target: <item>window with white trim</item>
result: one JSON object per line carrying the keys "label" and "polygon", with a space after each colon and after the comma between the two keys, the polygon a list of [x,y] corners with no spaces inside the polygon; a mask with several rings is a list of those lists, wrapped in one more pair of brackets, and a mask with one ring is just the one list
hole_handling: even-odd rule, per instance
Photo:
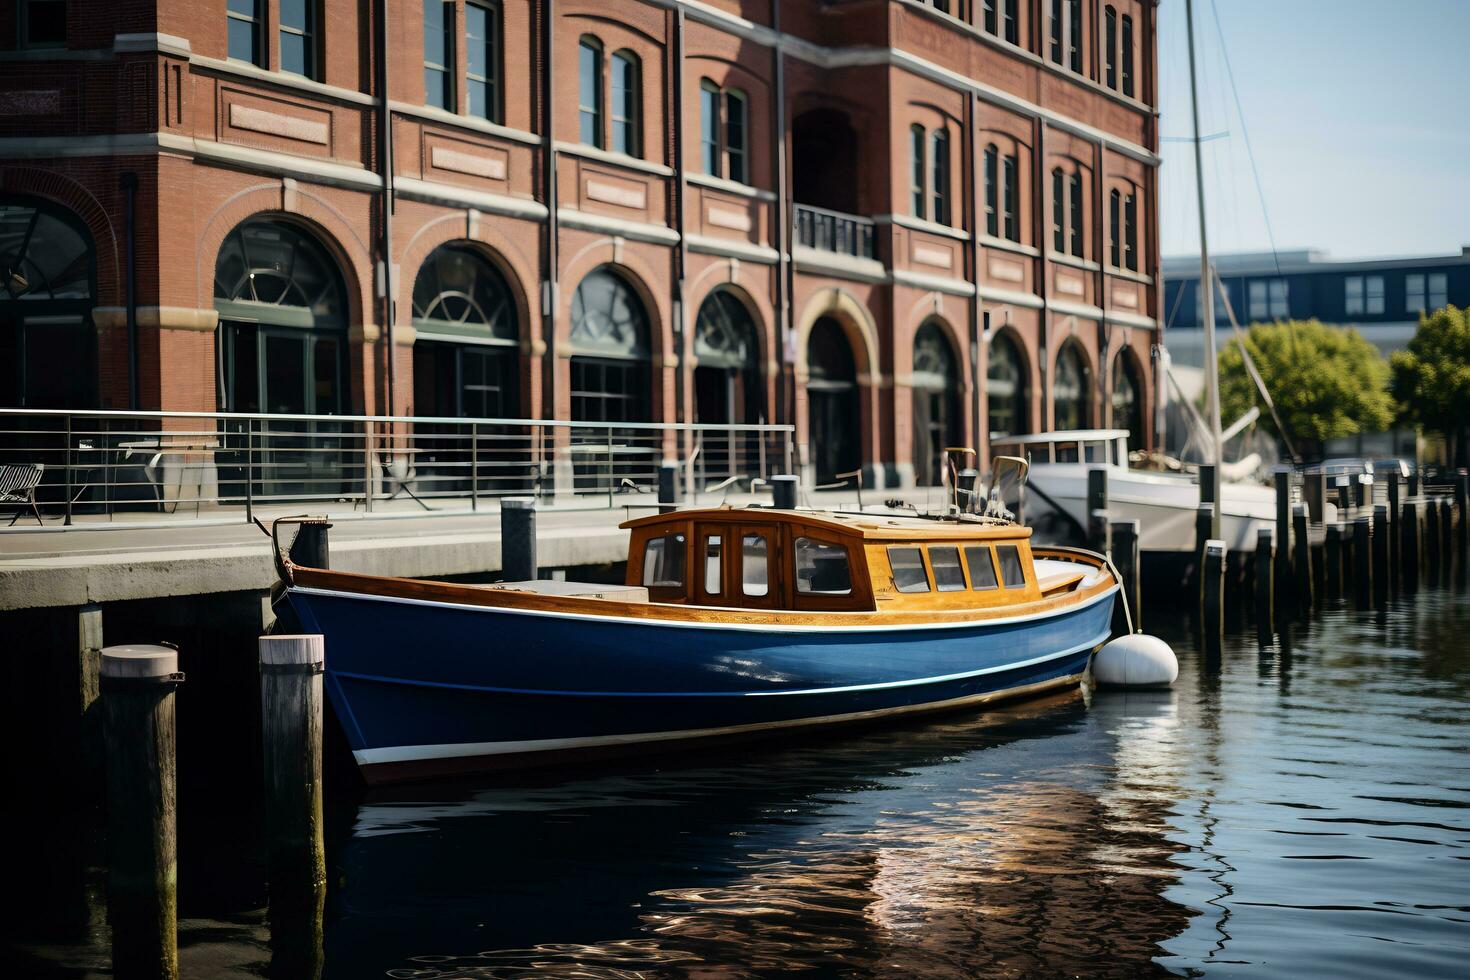
{"label": "window with white trim", "polygon": [[700,166],[704,173],[742,183],[749,183],[748,160],[748,98],[740,89],[723,89],[707,77],[701,80],[700,95]]}

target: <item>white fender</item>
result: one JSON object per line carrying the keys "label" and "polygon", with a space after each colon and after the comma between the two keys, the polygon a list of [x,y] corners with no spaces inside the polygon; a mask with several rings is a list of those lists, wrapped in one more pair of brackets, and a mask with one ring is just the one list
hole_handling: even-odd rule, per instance
{"label": "white fender", "polygon": [[1095,681],[1101,686],[1127,687],[1132,688],[1168,687],[1177,679],[1179,671],[1177,657],[1167,643],[1158,637],[1139,633],[1116,638],[1104,645],[1094,657],[1092,666]]}

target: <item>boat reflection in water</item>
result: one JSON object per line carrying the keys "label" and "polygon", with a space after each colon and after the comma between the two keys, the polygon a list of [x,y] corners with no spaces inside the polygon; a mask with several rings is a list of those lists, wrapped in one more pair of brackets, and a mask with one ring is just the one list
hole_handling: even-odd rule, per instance
{"label": "boat reflection in water", "polygon": [[[647,768],[554,783],[481,789],[433,803],[396,801],[383,790],[360,807],[352,838],[339,850],[344,888],[334,899],[348,911],[328,929],[328,976],[513,977],[535,970],[582,977],[666,976],[766,977],[804,971],[946,976],[1107,971],[1132,976],[1153,972],[1162,941],[1181,932],[1192,912],[1165,899],[1178,846],[1168,838],[1169,786],[1121,785],[1119,759],[1130,755],[1127,780],[1166,778],[1172,767],[1148,756],[1158,744],[1166,754],[1175,713],[1172,693],[1102,698],[1088,708],[1076,693],[906,731],[885,731],[741,757],[685,758],[668,772]],[[420,903],[405,912],[405,894]]]}

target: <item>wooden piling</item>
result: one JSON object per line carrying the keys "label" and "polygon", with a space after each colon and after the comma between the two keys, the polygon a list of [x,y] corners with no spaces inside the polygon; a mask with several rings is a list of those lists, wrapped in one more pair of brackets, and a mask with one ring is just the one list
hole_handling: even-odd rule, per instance
{"label": "wooden piling", "polygon": [[1397,469],[1391,469],[1386,476],[1388,521],[1383,529],[1387,537],[1389,548],[1389,585],[1392,594],[1397,595],[1403,591],[1404,569],[1403,536],[1397,526],[1401,519],[1401,476]]}
{"label": "wooden piling", "polygon": [[1452,499],[1447,495],[1439,500],[1441,544],[1441,581],[1446,587],[1452,583],[1456,565],[1454,551],[1454,515]]}
{"label": "wooden piling", "polygon": [[1327,525],[1326,531],[1324,554],[1325,572],[1324,576],[1325,590],[1324,603],[1335,603],[1343,598],[1343,525],[1335,522]]}
{"label": "wooden piling", "polygon": [[1213,529],[1213,503],[1201,502],[1197,507],[1195,523],[1194,568],[1192,584],[1197,606],[1202,606],[1204,587],[1204,568],[1207,542],[1214,538]]}
{"label": "wooden piling", "polygon": [[534,581],[538,576],[537,536],[536,525],[536,501],[534,497],[506,497],[500,503],[502,580],[508,582]]}
{"label": "wooden piling", "polygon": [[1368,515],[1360,515],[1354,520],[1353,545],[1353,580],[1356,609],[1369,609],[1372,602],[1372,517]]}
{"label": "wooden piling", "polygon": [[1277,590],[1276,605],[1278,611],[1285,615],[1287,594],[1291,581],[1291,471],[1285,467],[1277,467],[1272,474],[1275,492],[1275,553],[1274,586]]}
{"label": "wooden piling", "polygon": [[1441,554],[1442,536],[1440,532],[1440,510],[1437,499],[1430,497],[1425,503],[1425,523],[1424,540],[1426,564],[1426,580],[1429,587],[1434,588],[1439,587],[1441,576]]}
{"label": "wooden piling", "polygon": [[1379,504],[1374,507],[1374,527],[1372,553],[1373,573],[1373,595],[1375,608],[1381,611],[1387,608],[1389,592],[1389,560],[1390,550],[1389,543],[1392,536],[1390,532],[1387,505]]}
{"label": "wooden piling", "polygon": [[1110,530],[1108,512],[1108,485],[1106,468],[1098,467],[1087,470],[1088,536],[1088,546],[1094,551],[1105,554],[1110,551]]}
{"label": "wooden piling", "polygon": [[324,639],[321,635],[277,635],[258,638],[260,673],[266,822],[272,934],[272,975],[278,977],[318,977],[322,968],[322,914],[326,885],[323,821],[322,740]]}
{"label": "wooden piling", "polygon": [[1314,582],[1312,566],[1309,527],[1309,517],[1305,503],[1298,503],[1293,506],[1293,528],[1295,592],[1296,606],[1299,616],[1309,617],[1314,607]]}
{"label": "wooden piling", "polygon": [[1417,503],[1411,500],[1406,500],[1402,503],[1400,512],[1401,516],[1397,537],[1401,540],[1402,558],[1402,567],[1400,571],[1400,581],[1404,594],[1413,595],[1417,593],[1420,580],[1421,556]]}
{"label": "wooden piling", "polygon": [[[1132,618],[1133,631],[1142,631],[1141,580],[1140,521],[1136,519],[1114,521],[1111,523],[1112,555],[1115,566],[1122,581],[1122,595]],[[1127,631],[1126,622],[1115,613],[1114,622],[1114,633],[1119,634]]]}
{"label": "wooden piling", "polygon": [[1467,508],[1470,508],[1470,475],[1463,468],[1456,471],[1454,483],[1455,491],[1454,496],[1456,556],[1457,564],[1462,576],[1465,568],[1467,556],[1470,552],[1470,522],[1467,522]]}
{"label": "wooden piling", "polygon": [[1254,609],[1259,643],[1264,646],[1270,643],[1275,631],[1273,574],[1274,556],[1274,528],[1257,527],[1257,543],[1253,567],[1255,579],[1254,586]]}
{"label": "wooden piling", "polygon": [[107,647],[101,653],[100,688],[104,709],[108,847],[108,902],[112,936],[113,975],[120,980],[136,978],[177,979],[176,731],[175,693],[184,676],[178,672],[178,653],[173,647],[134,645]]}
{"label": "wooden piling", "polygon": [[1204,646],[1208,654],[1217,655],[1223,640],[1227,551],[1224,540],[1210,539],[1204,545],[1203,592],[1201,614]]}

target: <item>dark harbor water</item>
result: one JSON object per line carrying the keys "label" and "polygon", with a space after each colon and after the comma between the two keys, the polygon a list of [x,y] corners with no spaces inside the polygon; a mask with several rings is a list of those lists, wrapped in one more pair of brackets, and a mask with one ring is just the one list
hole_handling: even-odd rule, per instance
{"label": "dark harbor water", "polygon": [[[1470,939],[1470,597],[1428,592],[1384,618],[1337,610],[1264,652],[1242,630],[1211,663],[1180,628],[1149,623],[1177,646],[1183,673],[1172,692],[1065,696],[914,727],[570,773],[333,796],[322,971],[329,978],[690,977],[1076,975],[1464,976]],[[245,805],[235,818],[181,815],[181,961],[187,977],[270,976],[273,944],[255,818]],[[72,881],[62,860],[35,915],[46,923],[0,949],[0,976],[105,977],[108,959],[96,868]]]}

